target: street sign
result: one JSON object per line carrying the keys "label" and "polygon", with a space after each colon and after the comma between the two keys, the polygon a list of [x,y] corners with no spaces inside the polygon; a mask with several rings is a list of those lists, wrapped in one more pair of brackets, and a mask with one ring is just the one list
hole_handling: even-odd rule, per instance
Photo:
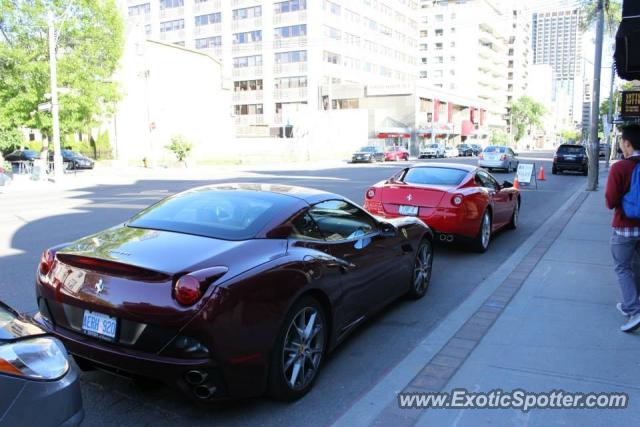
{"label": "street sign", "polygon": [[532,179],[534,179],[534,164],[518,163],[517,176],[519,183],[524,184],[531,184]]}
{"label": "street sign", "polygon": [[620,114],[622,118],[631,118],[640,117],[640,91],[623,91],[622,94],[622,104]]}
{"label": "street sign", "polygon": [[37,108],[39,112],[48,111],[50,111],[52,107],[52,106],[51,102],[45,102],[47,103],[42,103],[38,105],[38,108]]}

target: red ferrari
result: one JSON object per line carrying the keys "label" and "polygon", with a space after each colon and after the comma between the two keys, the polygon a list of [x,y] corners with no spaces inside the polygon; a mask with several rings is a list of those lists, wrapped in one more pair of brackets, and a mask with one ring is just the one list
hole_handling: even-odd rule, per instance
{"label": "red ferrari", "polygon": [[389,148],[385,150],[385,161],[397,161],[401,160],[408,161],[409,159],[409,153],[402,147],[395,146]]}
{"label": "red ferrari", "polygon": [[470,239],[474,249],[479,252],[485,252],[488,248],[492,233],[504,227],[515,229],[517,225],[521,198],[520,192],[509,182],[498,183],[494,177],[483,169],[468,165],[436,163],[417,166],[404,169],[388,180],[377,183],[366,191],[364,208],[373,214],[388,218],[404,216],[418,217],[431,227],[441,241],[451,242],[457,239]]}

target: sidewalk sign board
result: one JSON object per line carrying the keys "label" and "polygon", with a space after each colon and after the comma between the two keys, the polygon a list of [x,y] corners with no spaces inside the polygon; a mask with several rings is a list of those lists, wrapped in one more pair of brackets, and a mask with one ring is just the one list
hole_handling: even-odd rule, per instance
{"label": "sidewalk sign board", "polygon": [[535,164],[525,163],[519,163],[517,171],[517,178],[519,183],[525,185],[532,185],[532,181],[535,181],[535,185],[537,190],[537,180],[535,172],[536,170]]}

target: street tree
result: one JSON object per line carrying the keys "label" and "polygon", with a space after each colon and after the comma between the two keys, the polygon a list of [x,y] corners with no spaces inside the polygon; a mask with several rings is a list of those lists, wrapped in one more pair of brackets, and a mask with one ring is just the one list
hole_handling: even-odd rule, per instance
{"label": "street tree", "polygon": [[506,132],[499,130],[492,130],[490,138],[490,141],[491,145],[506,146],[508,145],[509,139],[508,135]]}
{"label": "street tree", "polygon": [[44,135],[51,135],[52,120],[50,111],[38,111],[38,104],[46,102],[50,91],[47,21],[47,12],[52,11],[56,17],[58,87],[60,110],[60,125],[62,134],[85,131],[98,122],[110,109],[119,96],[118,89],[115,83],[109,82],[123,51],[123,20],[114,0],[34,0],[28,1],[0,0],[0,129],[13,129],[24,127],[40,130]]}
{"label": "street tree", "polygon": [[[622,8],[620,2],[613,0],[605,0],[604,4],[605,16],[605,30],[608,35],[611,36],[615,35],[622,17]],[[596,21],[597,15],[597,2],[585,2],[581,12],[581,16],[580,29],[584,32],[588,31]]]}
{"label": "street tree", "polygon": [[573,129],[563,129],[558,132],[558,136],[562,138],[564,142],[574,142],[574,143],[579,140],[581,136],[581,132],[579,130]]}
{"label": "street tree", "polygon": [[539,128],[542,124],[542,119],[545,113],[545,109],[542,104],[527,96],[522,96],[512,103],[511,103],[509,107],[514,130],[514,138],[517,143],[527,134],[530,133],[533,128]]}

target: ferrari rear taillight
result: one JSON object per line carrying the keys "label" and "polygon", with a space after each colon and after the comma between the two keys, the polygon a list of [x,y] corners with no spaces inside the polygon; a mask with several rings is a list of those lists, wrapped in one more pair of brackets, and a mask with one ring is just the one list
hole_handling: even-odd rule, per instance
{"label": "ferrari rear taillight", "polygon": [[458,206],[462,205],[463,201],[463,195],[459,194],[457,194],[452,197],[451,201],[454,206]]}
{"label": "ferrari rear taillight", "polygon": [[175,283],[174,292],[175,298],[181,305],[188,306],[192,305],[200,299],[202,295],[202,287],[200,281],[194,277],[187,274],[183,276]]}
{"label": "ferrari rear taillight", "polygon": [[503,161],[507,160],[507,155],[503,154],[500,158],[501,161]]}
{"label": "ferrari rear taillight", "polygon": [[46,276],[50,272],[54,262],[55,258],[55,252],[51,250],[47,249],[42,254],[39,266],[39,271],[41,275]]}
{"label": "ferrari rear taillight", "polygon": [[369,199],[373,199],[371,198],[375,197],[375,190],[374,188],[370,188],[366,193],[366,197]]}
{"label": "ferrari rear taillight", "polygon": [[480,153],[479,155],[479,159],[482,159],[480,160],[484,159],[484,157],[483,153]]}

